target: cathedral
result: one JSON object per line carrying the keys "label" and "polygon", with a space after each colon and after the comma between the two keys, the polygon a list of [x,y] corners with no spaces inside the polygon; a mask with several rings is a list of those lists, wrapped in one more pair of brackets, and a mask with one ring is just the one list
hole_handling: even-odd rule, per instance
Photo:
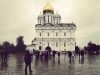
{"label": "cathedral", "polygon": [[61,23],[61,15],[57,13],[59,12],[54,13],[54,9],[48,1],[47,3],[43,8],[43,12],[41,13],[40,14],[37,19],[38,19],[38,22],[35,26],[36,34],[36,38],[33,40],[34,44],[34,49],[37,50],[48,50],[63,51],[75,51],[75,42],[76,44],[75,39],[75,34],[76,26],[73,22],[71,23]]}

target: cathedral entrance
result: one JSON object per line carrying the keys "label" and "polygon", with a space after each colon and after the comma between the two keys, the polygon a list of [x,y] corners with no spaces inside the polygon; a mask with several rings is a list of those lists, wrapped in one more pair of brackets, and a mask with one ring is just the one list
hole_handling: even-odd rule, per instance
{"label": "cathedral entrance", "polygon": [[48,46],[44,49],[50,52],[51,51],[51,47]]}
{"label": "cathedral entrance", "polygon": [[41,50],[41,46],[39,46],[39,50]]}

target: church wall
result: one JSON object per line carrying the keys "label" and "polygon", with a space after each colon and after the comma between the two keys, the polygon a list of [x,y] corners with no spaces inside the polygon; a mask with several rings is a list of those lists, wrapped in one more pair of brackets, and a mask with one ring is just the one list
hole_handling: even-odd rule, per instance
{"label": "church wall", "polygon": [[48,17],[49,16],[45,15],[45,23],[48,23]]}
{"label": "church wall", "polygon": [[71,47],[71,45],[69,44],[67,44],[67,51],[70,51]]}
{"label": "church wall", "polygon": [[40,49],[39,48],[39,45],[37,40],[36,45],[36,50]]}
{"label": "church wall", "polygon": [[52,50],[53,48],[53,42],[51,41],[49,41],[45,39],[43,42],[43,51],[48,45],[49,42],[49,48],[50,46]]}
{"label": "church wall", "polygon": [[[53,33],[52,32],[44,32],[43,35],[44,38],[53,38],[52,35],[53,37]],[[49,33],[49,37],[48,34]]]}
{"label": "church wall", "polygon": [[59,23],[61,23],[61,19],[59,19]]}
{"label": "church wall", "polygon": [[[49,45],[50,46],[52,50],[61,51],[65,51],[63,50],[70,51],[70,50],[73,51],[71,50],[75,51],[75,38],[74,40],[75,36],[75,31],[73,31],[75,30],[70,30],[69,25],[65,24],[64,25],[60,27],[60,25],[57,25],[60,23],[61,19],[62,18],[56,18],[52,17],[55,15],[50,13],[46,12],[48,13],[43,14],[44,18],[41,18],[38,19],[39,24],[41,24],[45,26],[43,26],[43,30],[41,26],[37,28],[36,29],[36,50],[39,50],[39,46],[41,46],[41,49],[44,50],[45,50],[45,48]],[[47,23],[51,23],[55,25],[53,26],[52,26],[49,24]],[[65,42],[66,46],[64,48],[64,44]],[[72,36],[72,40],[70,40],[71,38]],[[41,19],[41,23],[40,20],[40,19]],[[71,31],[72,31],[72,35],[71,32]],[[66,33],[65,35],[63,34]],[[43,24],[47,24],[45,25]]]}
{"label": "church wall", "polygon": [[[42,30],[38,30],[36,33],[36,37],[38,38],[42,38]],[[41,32],[41,37],[40,35]]]}
{"label": "church wall", "polygon": [[53,15],[52,15],[51,19],[52,17],[52,22],[50,23],[54,24]]}
{"label": "church wall", "polygon": [[[67,30],[62,30],[61,33],[61,38],[70,38],[71,35],[69,31]],[[66,33],[65,37],[64,34],[64,33]]]}
{"label": "church wall", "polygon": [[57,24],[57,19],[55,19],[55,24]]}
{"label": "church wall", "polygon": [[73,30],[72,37],[75,38],[75,32]]}
{"label": "church wall", "polygon": [[51,16],[49,14],[49,23],[51,23]]}
{"label": "church wall", "polygon": [[[44,30],[43,35],[44,38],[53,38],[53,34],[52,30]],[[49,37],[48,35],[49,32]]]}
{"label": "church wall", "polygon": [[41,23],[43,26],[44,22],[44,18],[41,19]]}
{"label": "church wall", "polygon": [[[53,49],[51,50],[57,50],[57,51],[61,50],[61,51],[65,49],[67,50],[65,51],[74,50],[75,50],[75,45],[72,45],[72,47],[70,46],[70,42],[69,40],[68,42],[66,37],[67,35],[68,37],[67,33],[68,35],[68,31],[66,31],[66,32],[66,36],[65,36],[64,38],[64,33],[65,31],[60,31],[59,33],[59,30],[51,31],[53,30],[44,30],[43,32],[43,36],[44,40],[43,41],[43,45],[42,45],[42,39],[41,40],[40,42],[40,40],[38,40],[36,47],[36,49],[39,49],[39,46],[44,46],[43,47],[44,50],[48,45],[49,42],[49,46]],[[42,38],[42,31],[42,30],[38,30],[37,34],[35,35],[37,35],[37,39],[40,38]],[[56,39],[56,41],[51,40],[50,42],[50,39]],[[64,42],[66,43],[66,47],[64,47]],[[45,40],[45,39],[49,38],[49,41]],[[58,40],[61,38],[61,40],[63,40],[62,42]],[[58,43],[58,47],[56,47],[56,43]],[[56,36],[56,33],[58,33],[58,36]],[[40,37],[40,33],[41,31],[41,35]],[[49,31],[49,35],[48,37],[48,33]],[[74,36],[74,32],[72,35]],[[72,40],[74,43],[76,42]],[[69,35],[69,38],[68,39],[71,37]],[[39,43],[41,42],[41,44]],[[69,34],[70,34],[70,33],[69,32]],[[64,40],[64,39],[65,39],[66,40]]]}

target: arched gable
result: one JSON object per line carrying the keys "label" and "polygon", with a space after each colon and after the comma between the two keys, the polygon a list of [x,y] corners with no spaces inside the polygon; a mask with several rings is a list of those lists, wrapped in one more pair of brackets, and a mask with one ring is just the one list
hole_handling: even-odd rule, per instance
{"label": "arched gable", "polygon": [[69,29],[68,25],[63,25],[62,27],[63,31],[64,29],[67,30]]}
{"label": "arched gable", "polygon": [[61,29],[59,25],[57,23],[53,28],[53,29],[57,29],[60,30]]}
{"label": "arched gable", "polygon": [[71,30],[74,30],[74,26],[72,24],[70,27]]}
{"label": "arched gable", "polygon": [[39,25],[35,28],[38,29],[43,29],[43,26],[41,25]]}
{"label": "arched gable", "polygon": [[48,24],[44,26],[44,29],[52,29],[52,26]]}

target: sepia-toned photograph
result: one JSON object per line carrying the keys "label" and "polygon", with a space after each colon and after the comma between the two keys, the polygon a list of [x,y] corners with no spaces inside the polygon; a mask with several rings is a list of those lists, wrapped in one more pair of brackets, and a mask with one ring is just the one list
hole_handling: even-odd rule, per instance
{"label": "sepia-toned photograph", "polygon": [[98,0],[0,0],[0,75],[100,75],[100,1]]}

